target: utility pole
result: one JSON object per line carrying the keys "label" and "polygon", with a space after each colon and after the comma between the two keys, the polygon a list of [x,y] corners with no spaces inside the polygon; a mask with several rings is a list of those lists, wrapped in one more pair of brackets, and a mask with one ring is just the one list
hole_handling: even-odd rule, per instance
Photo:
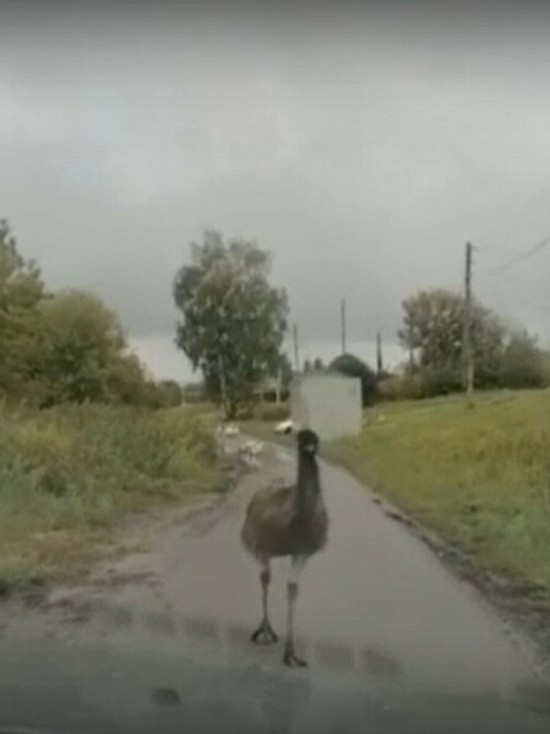
{"label": "utility pole", "polygon": [[344,297],[341,302],[341,334],[342,354],[346,354],[346,300]]}
{"label": "utility pole", "polygon": [[382,343],[382,338],[380,333],[378,333],[376,338],[377,354],[377,371],[379,378],[383,372],[383,366]]}
{"label": "utility pole", "polygon": [[297,373],[300,372],[299,348],[298,339],[298,331],[297,326],[295,323],[293,326],[293,338],[294,352],[295,370]]}
{"label": "utility pole", "polygon": [[468,242],[466,245],[465,270],[465,290],[464,313],[463,336],[463,354],[464,384],[468,405],[473,405],[474,378],[474,360],[472,340],[472,245]]}

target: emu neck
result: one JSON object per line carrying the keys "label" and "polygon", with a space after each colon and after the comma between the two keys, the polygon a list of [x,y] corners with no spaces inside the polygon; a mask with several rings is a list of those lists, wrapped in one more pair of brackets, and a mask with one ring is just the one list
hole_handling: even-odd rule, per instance
{"label": "emu neck", "polygon": [[314,505],[320,493],[319,471],[316,459],[313,455],[305,454],[300,454],[298,460],[298,466],[296,488],[296,508],[299,513],[307,512],[309,508]]}

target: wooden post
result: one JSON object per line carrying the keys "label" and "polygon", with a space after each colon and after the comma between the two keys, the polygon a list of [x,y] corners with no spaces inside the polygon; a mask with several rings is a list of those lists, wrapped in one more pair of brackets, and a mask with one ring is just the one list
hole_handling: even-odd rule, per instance
{"label": "wooden post", "polygon": [[382,343],[382,338],[380,333],[378,333],[376,338],[377,350],[377,372],[379,377],[383,374],[383,366]]}
{"label": "wooden post", "polygon": [[299,346],[298,341],[298,331],[297,326],[295,323],[293,326],[293,335],[294,353],[295,369],[297,373],[300,372]]}
{"label": "wooden post", "polygon": [[473,405],[474,382],[474,360],[472,340],[472,251],[472,245],[468,242],[466,245],[465,270],[464,322],[463,327],[463,379],[468,405]]}
{"label": "wooden post", "polygon": [[341,344],[342,354],[346,354],[346,300],[344,297],[341,302]]}

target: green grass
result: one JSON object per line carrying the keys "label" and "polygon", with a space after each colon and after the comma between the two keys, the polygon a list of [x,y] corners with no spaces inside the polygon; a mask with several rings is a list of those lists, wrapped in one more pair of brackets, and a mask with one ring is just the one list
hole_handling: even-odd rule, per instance
{"label": "green grass", "polygon": [[190,408],[153,412],[140,409],[91,405],[87,406],[66,406],[44,411],[0,408],[0,596],[13,589],[36,585],[42,579],[69,567],[74,570],[84,566],[93,552],[94,542],[117,517],[130,510],[142,510],[156,503],[181,500],[199,492],[219,487],[221,479],[214,458],[214,445],[208,416],[198,415]]}
{"label": "green grass", "polygon": [[543,586],[550,591],[550,390],[514,393],[506,392],[488,394],[477,399],[475,407],[469,409],[461,397],[381,405],[368,413],[368,423],[360,437],[340,441],[328,446],[328,454],[422,523],[471,555],[480,568],[507,575],[513,581]]}

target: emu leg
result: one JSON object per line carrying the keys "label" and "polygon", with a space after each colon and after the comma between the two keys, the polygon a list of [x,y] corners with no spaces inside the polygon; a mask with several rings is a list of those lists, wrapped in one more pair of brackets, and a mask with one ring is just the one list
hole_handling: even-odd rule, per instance
{"label": "emu leg", "polygon": [[292,559],[291,574],[287,586],[287,603],[288,607],[287,628],[287,636],[285,644],[283,659],[283,663],[290,667],[307,667],[307,662],[296,655],[294,649],[294,625],[296,602],[298,594],[299,584],[299,575],[306,559],[296,557]]}
{"label": "emu leg", "polygon": [[262,601],[263,615],[262,620],[259,626],[253,633],[251,637],[252,642],[259,644],[268,644],[276,642],[278,638],[269,621],[268,608],[268,593],[271,577],[270,564],[266,561],[260,575],[260,579],[262,588]]}

